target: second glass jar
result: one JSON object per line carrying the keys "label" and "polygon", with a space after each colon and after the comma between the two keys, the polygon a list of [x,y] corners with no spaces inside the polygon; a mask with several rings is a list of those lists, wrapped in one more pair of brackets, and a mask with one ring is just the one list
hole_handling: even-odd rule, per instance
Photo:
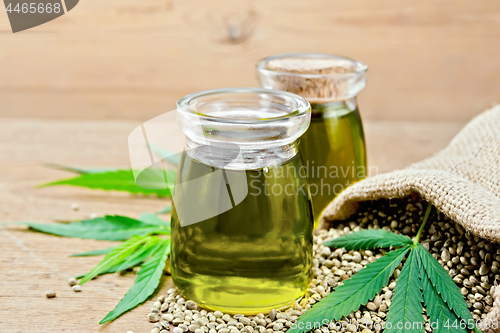
{"label": "second glass jar", "polygon": [[287,91],[300,95],[311,103],[312,110],[311,125],[301,139],[301,148],[310,185],[310,191],[313,199],[314,217],[316,223],[325,208],[343,189],[366,177],[367,166],[363,128],[355,96],[365,87],[367,66],[360,61],[340,56],[317,53],[293,53],[272,56],[264,59],[257,63],[257,77],[262,87]]}

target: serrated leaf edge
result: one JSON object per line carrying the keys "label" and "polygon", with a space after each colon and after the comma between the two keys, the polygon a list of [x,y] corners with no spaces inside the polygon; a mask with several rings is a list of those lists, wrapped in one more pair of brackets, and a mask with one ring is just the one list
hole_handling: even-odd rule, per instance
{"label": "serrated leaf edge", "polygon": [[[324,246],[342,248],[349,250],[365,250],[379,248],[397,247],[414,244],[410,237],[389,232],[383,229],[365,229],[360,231],[355,232],[327,241],[323,243]],[[366,244],[371,243],[373,244]]]}
{"label": "serrated leaf edge", "polygon": [[[391,252],[372,263],[371,263],[347,280],[345,280],[343,285],[335,288],[334,291],[321,300],[303,314],[295,325],[300,325],[300,323],[323,323],[324,320],[337,320],[348,314],[352,311],[356,311],[363,304],[368,300],[373,298],[383,287],[389,281],[385,281],[389,279],[398,265],[399,265],[410,249],[410,245]],[[356,294],[364,290],[364,288],[357,288],[353,294],[348,288],[347,292],[343,290],[352,286],[361,285],[365,286],[370,282],[380,277],[383,272],[386,273],[384,283],[381,283],[380,290],[369,290],[363,292],[367,292],[371,293],[365,296],[369,297],[366,301],[356,302],[360,304],[350,308],[346,301],[351,298]],[[363,271],[375,267],[381,263],[385,264],[381,270],[376,275],[369,277],[365,277]],[[291,333],[300,333],[309,330],[305,327],[292,327],[286,332]],[[338,315],[331,313],[333,308],[339,306],[341,309]],[[388,258],[392,259],[391,262],[386,264],[383,260]],[[330,305],[330,299],[335,299],[334,303]],[[317,320],[316,317],[323,317]],[[320,314],[325,313],[324,316]],[[369,281],[365,281],[367,278]]]}
{"label": "serrated leaf edge", "polygon": [[[125,295],[112,311],[111,311],[98,323],[101,324],[113,320],[140,304],[147,300],[158,286],[166,263],[166,260],[169,254],[170,240],[165,238],[162,242],[163,244],[151,258],[144,263],[132,287]],[[152,280],[154,284],[154,288],[147,290],[146,294],[140,296],[143,296],[135,301],[135,299],[139,294],[145,290],[148,285],[148,283],[138,291],[137,295],[132,299],[133,303],[126,305],[124,309],[119,312],[115,313],[114,312],[131,292],[135,291],[134,287],[138,286],[146,278],[148,278],[148,282]],[[150,273],[149,277],[143,277],[146,273]],[[148,265],[156,265],[151,269]]]}
{"label": "serrated leaf edge", "polygon": [[89,272],[80,280],[79,284],[82,285],[90,280],[104,271],[108,271],[109,269],[114,267],[118,264],[124,260],[117,260],[118,257],[127,257],[135,251],[139,246],[144,244],[148,242],[151,237],[152,236],[140,237],[135,236],[123,242],[115,248],[109,253]]}
{"label": "serrated leaf edge", "polygon": [[[449,310],[453,312],[456,317],[467,321],[473,318],[471,313],[463,296],[454,282],[448,273],[434,257],[420,244],[418,244],[420,257],[425,271],[429,281],[439,294],[447,306]],[[434,279],[430,271],[431,267],[433,268],[437,276],[442,278],[440,282]],[[476,326],[475,331],[481,333],[481,331]],[[453,297],[453,302],[451,298],[451,297]],[[444,287],[444,291],[442,287]]]}
{"label": "serrated leaf edge", "polygon": [[[416,333],[425,331],[424,325],[425,323],[423,315],[423,308],[422,304],[423,300],[422,291],[422,283],[420,277],[420,258],[415,249],[415,246],[412,246],[410,253],[398,278],[391,305],[388,312],[386,322],[403,323],[402,329],[398,329],[397,325],[391,325],[391,329],[387,329],[386,332],[407,332]],[[419,315],[421,320],[417,322],[422,325],[422,329],[414,329],[417,317],[411,320],[410,315],[414,315],[418,317],[419,316],[413,313],[407,313],[411,310],[407,304],[412,301],[419,301],[417,306],[420,310]],[[402,309],[397,309],[398,313],[403,312],[402,318],[395,317],[394,306],[398,305],[396,300],[399,296],[402,284],[406,283],[402,296],[406,295]],[[412,293],[408,290],[411,288],[418,288],[419,299],[408,298]],[[412,279],[416,279],[418,281],[414,281],[419,285],[414,286],[410,285]],[[412,324],[410,329],[407,329],[406,323],[409,322]],[[401,280],[408,274],[408,281]]]}

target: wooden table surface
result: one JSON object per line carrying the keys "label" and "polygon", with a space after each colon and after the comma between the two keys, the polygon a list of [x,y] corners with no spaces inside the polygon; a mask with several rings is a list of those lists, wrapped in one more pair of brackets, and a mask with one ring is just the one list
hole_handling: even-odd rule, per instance
{"label": "wooden table surface", "polygon": [[[136,217],[142,212],[154,212],[164,207],[168,203],[165,199],[148,198],[113,192],[105,192],[69,187],[57,187],[34,189],[36,185],[72,175],[65,172],[44,167],[43,163],[50,162],[83,167],[128,167],[127,134],[140,123],[131,121],[94,121],[15,119],[1,119],[0,144],[0,253],[0,332],[126,332],[130,330],[136,333],[148,332],[153,328],[146,318],[153,301],[148,302],[109,324],[99,326],[98,322],[113,308],[133,283],[134,274],[122,276],[116,274],[100,277],[84,285],[81,293],[74,293],[65,282],[67,278],[88,271],[99,261],[96,257],[68,258],[70,254],[108,247],[110,242],[63,238],[27,231],[25,227],[3,225],[13,221],[31,221],[49,223],[55,219],[68,220],[87,218],[91,214],[118,214]],[[429,156],[445,146],[465,123],[461,122],[400,122],[366,121],[365,125],[370,164],[372,173],[389,171],[395,168],[400,168]],[[49,289],[57,291],[57,298],[47,299],[44,294]],[[171,282],[165,276],[160,293],[165,292]],[[74,212],[70,207],[75,202],[81,208]]]}

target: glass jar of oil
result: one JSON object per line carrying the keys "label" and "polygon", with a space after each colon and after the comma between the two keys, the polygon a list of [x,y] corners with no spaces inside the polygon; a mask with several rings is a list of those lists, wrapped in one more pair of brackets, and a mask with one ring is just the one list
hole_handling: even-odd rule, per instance
{"label": "glass jar of oil", "polygon": [[208,91],[188,95],[178,102],[177,121],[186,136],[186,146],[181,158],[174,191],[171,224],[171,270],[174,283],[184,296],[207,309],[232,313],[255,314],[285,307],[304,294],[311,279],[313,222],[311,201],[298,140],[310,124],[310,105],[305,99],[290,93],[257,88],[233,88]]}
{"label": "glass jar of oil", "polygon": [[367,165],[363,127],[357,105],[356,96],[366,85],[367,66],[360,61],[335,55],[314,53],[295,53],[277,55],[266,58],[257,63],[257,77],[262,87],[287,91],[300,95],[310,102],[312,110],[311,124],[301,140],[301,150],[309,179],[314,211],[314,218],[316,223],[328,203],[347,187],[366,176]]}

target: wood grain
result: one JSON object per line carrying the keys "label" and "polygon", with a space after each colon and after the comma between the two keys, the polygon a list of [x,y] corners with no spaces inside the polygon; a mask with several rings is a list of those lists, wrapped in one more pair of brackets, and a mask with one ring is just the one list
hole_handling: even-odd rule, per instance
{"label": "wood grain", "polygon": [[467,120],[500,99],[500,2],[493,0],[478,1],[456,0],[428,0],[417,2],[394,0],[343,1],[339,0],[216,0],[208,2],[199,0],[86,0],[62,17],[39,27],[15,34],[11,34],[6,13],[0,10],[0,117],[32,117],[82,119],[107,119],[112,118],[145,120],[173,108],[176,100],[188,93],[205,89],[233,86],[255,86],[254,65],[258,59],[271,54],[296,51],[311,51],[343,54],[364,60],[369,66],[369,81],[366,90],[360,94],[361,111],[366,119],[381,120]]}
{"label": "wood grain", "polygon": [[[145,211],[154,212],[166,206],[169,200],[128,195],[123,193],[95,191],[68,187],[35,188],[38,184],[70,176],[69,173],[44,167],[43,163],[50,162],[83,167],[128,167],[127,136],[140,123],[131,121],[107,121],[2,119],[3,128],[0,132],[0,239],[0,329],[1,333],[18,332],[126,332],[130,330],[136,333],[149,332],[152,328],[146,317],[154,301],[149,301],[111,323],[99,326],[98,322],[114,307],[132,285],[134,278],[133,273],[122,276],[116,274],[100,277],[85,284],[81,293],[75,293],[67,286],[65,279],[88,271],[100,260],[95,257],[69,258],[70,254],[109,247],[109,242],[63,238],[27,231],[25,227],[6,224],[15,221],[30,221],[48,223],[54,220],[73,220],[87,218],[92,214],[119,214],[134,217]],[[371,174],[400,168],[429,156],[445,146],[458,130],[463,126],[463,122],[417,122],[403,121],[397,122],[367,121],[366,129]],[[158,295],[164,293],[171,285],[170,279],[165,275]],[[57,298],[47,300],[43,294],[50,289],[57,292]],[[69,207],[76,202],[80,208],[75,212]]]}

